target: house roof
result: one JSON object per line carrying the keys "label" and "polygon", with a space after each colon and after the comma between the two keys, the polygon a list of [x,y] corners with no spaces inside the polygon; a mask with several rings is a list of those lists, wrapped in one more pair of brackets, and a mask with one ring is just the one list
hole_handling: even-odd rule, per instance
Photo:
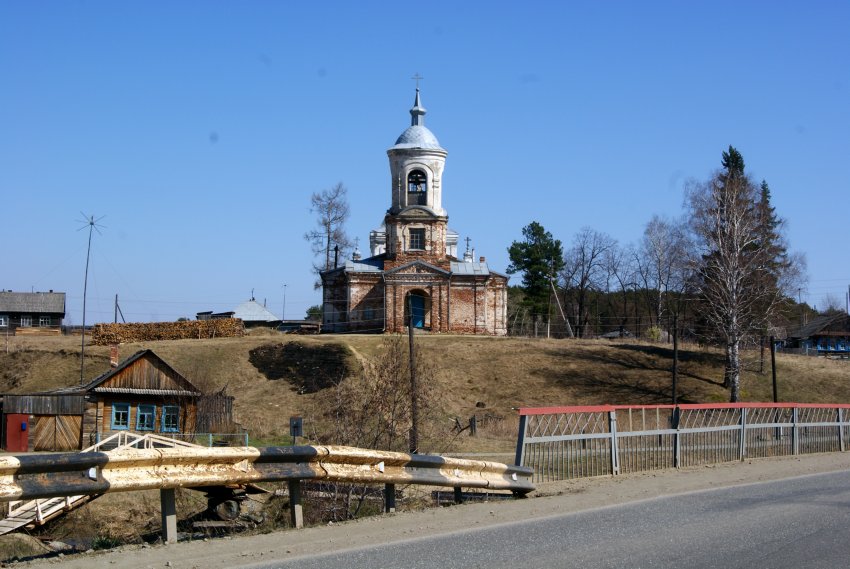
{"label": "house roof", "polygon": [[[150,349],[146,349],[136,353],[119,363],[119,365],[99,376],[84,386],[66,388],[50,392],[55,394],[62,393],[72,394],[92,391],[101,392],[153,394],[145,392],[155,391],[159,394],[200,395],[200,391],[178,372]],[[99,387],[138,360],[147,357],[155,359],[164,367],[175,375],[183,385],[184,389],[180,390],[159,390]]]}
{"label": "house roof", "polygon": [[65,298],[66,296],[64,292],[33,292],[29,293],[23,292],[0,291],[0,313],[40,313],[65,314]]}
{"label": "house roof", "polygon": [[822,316],[816,318],[795,332],[790,336],[797,338],[808,338],[819,333],[825,328],[843,319],[848,319],[848,314],[841,312],[838,313]]}
{"label": "house roof", "polygon": [[240,319],[244,322],[271,322],[281,320],[264,307],[252,299],[237,306],[234,312],[234,317]]}

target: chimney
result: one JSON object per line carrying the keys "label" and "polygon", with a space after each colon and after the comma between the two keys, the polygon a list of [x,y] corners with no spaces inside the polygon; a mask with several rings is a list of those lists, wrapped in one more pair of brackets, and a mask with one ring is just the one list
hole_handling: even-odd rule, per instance
{"label": "chimney", "polygon": [[115,369],[118,365],[119,355],[119,348],[118,344],[112,344],[110,347],[110,367]]}
{"label": "chimney", "polygon": [[480,257],[480,262],[483,263],[486,261],[486,258],[483,256]]}

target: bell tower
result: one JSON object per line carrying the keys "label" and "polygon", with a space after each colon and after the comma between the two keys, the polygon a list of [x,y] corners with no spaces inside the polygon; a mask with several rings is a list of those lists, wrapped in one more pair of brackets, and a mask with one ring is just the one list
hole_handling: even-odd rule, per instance
{"label": "bell tower", "polygon": [[419,88],[417,86],[414,105],[410,110],[411,124],[398,138],[394,146],[388,149],[391,177],[391,204],[384,221],[386,236],[386,259],[396,265],[418,259],[433,263],[447,262],[447,214],[442,205],[442,176],[447,154],[431,131],[424,124],[426,110],[421,104]]}

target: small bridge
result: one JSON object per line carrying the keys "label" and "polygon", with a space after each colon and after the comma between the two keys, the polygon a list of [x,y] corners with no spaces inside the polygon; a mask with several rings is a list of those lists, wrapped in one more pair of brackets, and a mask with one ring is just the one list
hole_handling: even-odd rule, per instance
{"label": "small bridge", "polygon": [[[34,528],[60,516],[97,498],[102,494],[84,494],[45,498],[38,498],[27,501],[8,501],[8,515],[0,521],[0,536],[24,528]],[[81,453],[102,452],[108,453],[125,449],[178,448],[205,448],[197,445],[152,434],[143,435],[130,432],[119,432],[81,451]]]}

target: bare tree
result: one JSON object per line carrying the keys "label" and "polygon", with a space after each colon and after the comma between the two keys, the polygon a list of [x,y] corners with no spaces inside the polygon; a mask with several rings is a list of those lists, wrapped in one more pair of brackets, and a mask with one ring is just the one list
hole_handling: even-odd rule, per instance
{"label": "bare tree", "polygon": [[777,264],[771,247],[762,246],[758,210],[759,188],[745,175],[743,158],[737,150],[730,146],[728,152],[723,152],[722,169],[706,183],[690,185],[687,197],[691,226],[699,255],[695,257],[695,269],[702,299],[701,310],[704,318],[725,346],[724,385],[730,389],[730,401],[739,401],[741,364],[740,347],[743,340],[763,330],[783,295],[783,290],[776,285],[784,279],[779,274],[773,279],[769,271],[787,271],[783,264]]}
{"label": "bare tree", "polygon": [[671,220],[655,215],[647,224],[638,250],[636,260],[639,275],[649,302],[651,316],[654,320],[653,324],[660,327],[666,305],[667,293],[671,291],[681,291],[684,285],[682,269],[686,266],[688,254],[688,241],[686,237],[686,228],[682,222]]}
{"label": "bare tree", "polygon": [[565,253],[564,266],[561,275],[567,293],[574,297],[576,333],[577,337],[584,337],[588,314],[588,303],[590,292],[594,290],[601,290],[608,276],[606,258],[606,253],[616,245],[616,240],[604,233],[585,227],[580,230],[574,237],[572,247]]}
{"label": "bare tree", "polygon": [[606,251],[605,258],[606,271],[608,275],[608,281],[615,280],[621,299],[622,305],[618,323],[621,333],[625,333],[628,317],[628,295],[629,289],[634,287],[637,276],[637,270],[635,260],[635,255],[631,246],[622,247],[616,246]]}
{"label": "bare tree", "polygon": [[[317,259],[313,264],[313,270],[317,275],[322,272],[333,268],[334,249],[338,247],[338,254],[344,256],[351,246],[351,242],[345,230],[345,224],[348,219],[350,211],[347,199],[347,189],[341,182],[330,188],[312,194],[310,212],[316,215],[317,228],[307,232],[304,237],[311,245],[312,250]],[[318,289],[321,285],[321,281],[317,279],[314,285]]]}
{"label": "bare tree", "polygon": [[[315,435],[320,444],[338,444],[366,448],[407,452],[412,419],[412,403],[408,345],[404,336],[393,335],[383,338],[379,352],[374,358],[363,361],[363,375],[341,379],[334,388],[324,391],[316,409],[325,416],[323,421],[315,421],[326,427]],[[450,439],[447,421],[441,421],[437,405],[439,398],[434,367],[422,356],[416,346],[416,374],[419,381],[416,392],[416,401],[419,412],[419,430],[422,446],[445,451],[442,447]],[[333,498],[326,503],[326,517],[336,520],[357,517],[370,488],[364,485],[329,484],[326,489]]]}

